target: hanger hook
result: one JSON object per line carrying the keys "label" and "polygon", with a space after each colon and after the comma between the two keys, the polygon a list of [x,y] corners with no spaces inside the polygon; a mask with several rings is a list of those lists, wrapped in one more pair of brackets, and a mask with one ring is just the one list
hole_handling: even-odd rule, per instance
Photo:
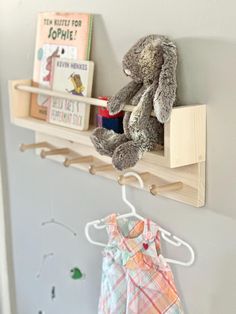
{"label": "hanger hook", "polygon": [[[128,201],[126,194],[126,185],[124,185],[126,184],[122,185],[122,198],[125,203],[131,208],[132,213],[136,213],[136,210],[134,206],[131,202]],[[123,176],[125,177],[132,176],[136,177],[142,189],[143,187],[144,189],[144,184],[142,178],[135,172],[126,172]]]}
{"label": "hanger hook", "polygon": [[123,176],[125,177],[132,176],[136,177],[139,183],[141,188],[144,188],[144,183],[142,179],[138,173],[130,171],[131,172],[126,172]]}

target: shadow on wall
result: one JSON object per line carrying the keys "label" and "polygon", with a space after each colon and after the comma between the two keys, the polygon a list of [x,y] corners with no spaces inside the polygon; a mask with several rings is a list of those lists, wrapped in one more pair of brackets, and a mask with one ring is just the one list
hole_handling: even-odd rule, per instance
{"label": "shadow on wall", "polygon": [[219,38],[180,38],[176,40],[179,55],[178,78],[178,99],[180,99],[182,104],[186,104],[203,103],[207,104],[207,190],[206,200],[208,208],[222,214],[236,218],[235,204],[236,202],[236,195],[235,191],[236,179],[235,163],[236,157],[236,95],[235,89],[236,63],[236,41],[226,41]]}
{"label": "shadow on wall", "polygon": [[107,29],[102,16],[94,14],[94,22],[92,44],[91,54],[91,58],[95,63],[94,83],[93,88],[93,94],[96,96],[107,95],[109,96],[114,94],[120,89],[122,85],[125,85],[125,81],[126,77],[122,72],[121,61],[116,58],[116,53],[109,37]]}
{"label": "shadow on wall", "polygon": [[[179,55],[178,78],[179,85],[178,94],[179,98],[185,103],[202,103],[206,102],[209,105],[224,101],[224,104],[235,101],[236,95],[234,92],[235,88],[235,83],[236,57],[236,41],[226,41],[222,39],[202,38],[180,38],[176,40]],[[222,104],[222,109],[225,108]]]}

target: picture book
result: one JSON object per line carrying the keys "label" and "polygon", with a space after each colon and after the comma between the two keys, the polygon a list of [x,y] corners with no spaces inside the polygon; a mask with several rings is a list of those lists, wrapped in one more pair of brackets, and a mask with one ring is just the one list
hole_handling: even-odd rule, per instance
{"label": "picture book", "polygon": [[[52,90],[63,92],[73,95],[91,97],[94,68],[94,63],[91,61],[76,61],[67,59],[55,58],[53,63],[52,80]],[[90,105],[77,101],[54,97],[51,97],[48,109],[47,122],[80,130],[87,130],[89,126]]]}
{"label": "picture book", "polygon": [[[46,12],[39,13],[38,18],[36,40],[33,79],[33,86],[47,88],[51,88],[51,78],[53,59],[62,57],[60,58],[75,60],[89,60],[91,43],[92,21],[92,15],[84,13],[68,13]],[[51,98],[43,95],[32,94],[31,101],[31,116],[40,119],[45,120],[47,116],[47,107]]]}

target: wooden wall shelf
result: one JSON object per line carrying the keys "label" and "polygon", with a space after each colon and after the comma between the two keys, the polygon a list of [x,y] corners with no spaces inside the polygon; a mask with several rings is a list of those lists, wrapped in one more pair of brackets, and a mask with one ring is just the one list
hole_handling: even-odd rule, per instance
{"label": "wooden wall shelf", "polygon": [[[142,173],[149,173],[145,178],[145,189],[149,191],[160,191],[157,194],[198,207],[203,206],[205,202],[205,177],[206,133],[206,105],[192,105],[190,106],[181,106],[173,108],[170,120],[164,125],[164,148],[157,151],[146,153],[143,158],[132,170]],[[64,127],[58,126],[39,120],[33,118],[29,116],[30,108],[30,93],[38,93],[53,96],[82,101],[93,105],[106,106],[106,101],[93,98],[89,98],[71,95],[64,93],[39,89],[31,86],[32,84],[31,80],[9,81],[10,110],[12,123],[20,127],[26,128],[35,131],[35,143],[47,142],[49,147],[60,148],[69,148],[69,154],[47,156],[47,158],[64,163],[66,157],[68,167],[68,160],[88,156],[91,158],[86,158],[78,159],[78,163],[73,162],[69,165],[89,172],[91,168],[95,169],[97,165],[107,165],[111,164],[110,158],[98,154],[95,150],[89,138],[93,128],[92,125],[88,131],[79,131]],[[95,171],[96,175],[100,175],[111,179],[116,180],[122,173],[108,166],[99,171]],[[126,111],[131,111],[133,107],[128,105],[124,107]],[[130,182],[129,185],[138,186],[135,182]],[[164,184],[167,188],[157,189]],[[38,154],[40,149],[35,147]],[[174,186],[173,183],[179,183]]]}

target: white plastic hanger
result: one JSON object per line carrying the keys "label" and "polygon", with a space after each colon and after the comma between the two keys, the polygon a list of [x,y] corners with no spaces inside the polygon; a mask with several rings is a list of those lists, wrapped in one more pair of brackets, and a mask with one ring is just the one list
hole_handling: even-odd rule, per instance
{"label": "white plastic hanger", "polygon": [[[165,261],[169,263],[176,264],[184,266],[191,266],[194,262],[195,258],[195,254],[193,249],[188,243],[174,235],[173,240],[168,237],[171,237],[171,233],[168,231],[158,226],[160,232],[163,239],[167,242],[177,247],[179,247],[183,244],[188,249],[190,253],[190,257],[189,261],[185,262],[173,259],[165,258]],[[101,219],[99,220],[95,220],[87,223],[85,227],[85,234],[89,242],[95,245],[97,245],[103,247],[107,247],[107,244],[105,244],[101,242],[95,241],[90,237],[89,230],[91,226],[95,227],[97,229],[102,229],[106,227],[105,224],[100,224],[105,221],[105,219]],[[127,218],[128,217],[135,217],[141,220],[145,221],[145,218],[138,214],[137,214],[135,206],[130,202],[127,200],[126,191],[125,185],[122,185],[122,200],[131,208],[131,212],[129,213],[117,216],[117,219]],[[141,188],[145,187],[142,179],[137,173],[133,172],[128,172],[124,174],[124,177],[131,176],[135,176],[138,180],[141,187]]]}

